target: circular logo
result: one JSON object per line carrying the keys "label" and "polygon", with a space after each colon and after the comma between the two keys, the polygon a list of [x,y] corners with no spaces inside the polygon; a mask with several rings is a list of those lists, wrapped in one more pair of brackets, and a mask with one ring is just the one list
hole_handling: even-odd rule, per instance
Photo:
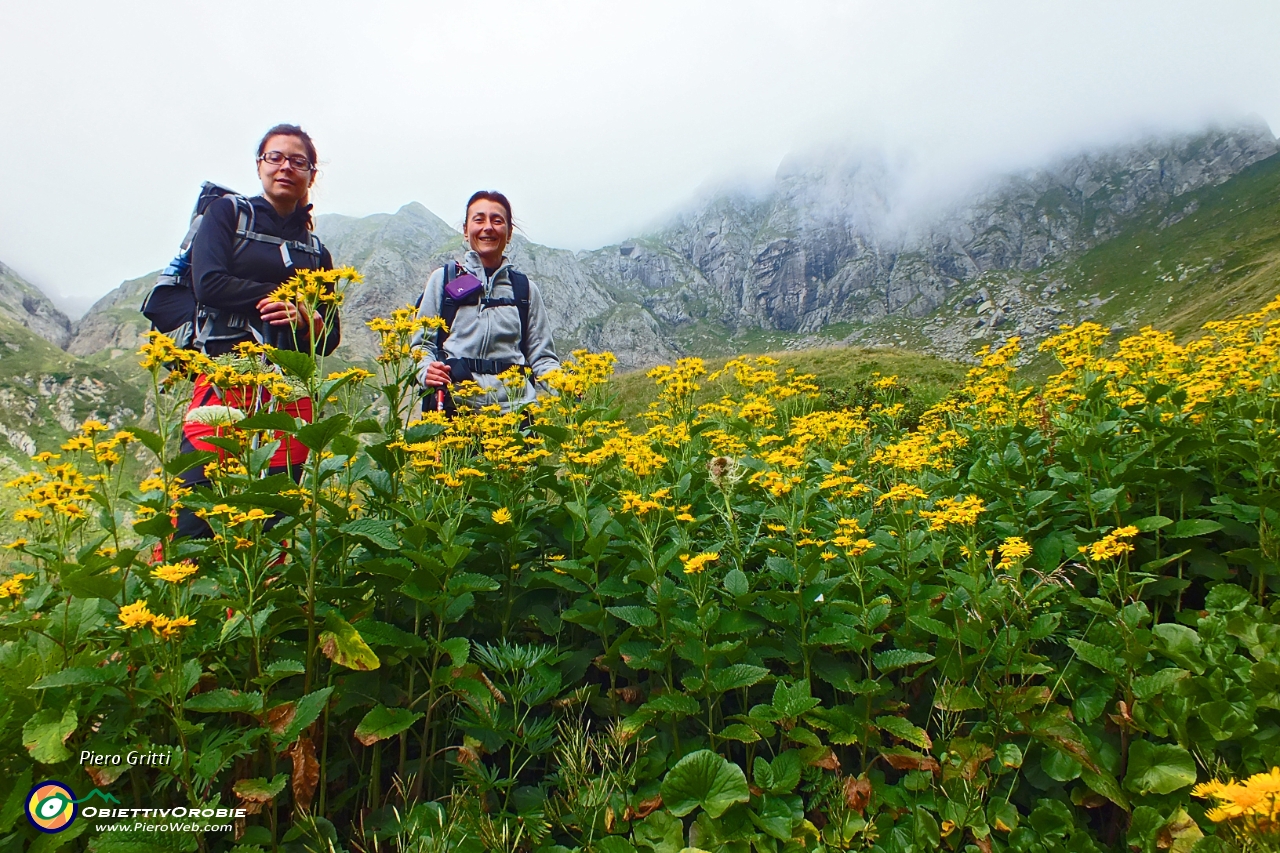
{"label": "circular logo", "polygon": [[25,810],[30,821],[36,828],[46,833],[55,833],[65,830],[74,821],[76,814],[75,796],[71,789],[60,782],[50,780],[39,783],[32,788],[27,798]]}

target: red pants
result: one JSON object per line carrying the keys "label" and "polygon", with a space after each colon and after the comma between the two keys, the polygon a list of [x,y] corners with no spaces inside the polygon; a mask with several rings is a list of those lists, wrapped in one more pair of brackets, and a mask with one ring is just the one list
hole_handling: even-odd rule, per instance
{"label": "red pants", "polygon": [[[219,405],[233,406],[249,414],[253,407],[250,393],[243,389],[231,389],[224,398],[219,396],[219,390],[209,383],[206,376],[201,374],[196,379],[192,401],[189,410],[204,406]],[[273,455],[270,462],[271,468],[298,467],[308,458],[308,447],[282,433],[277,433],[275,437],[281,441],[280,447]],[[191,449],[219,452],[219,459],[224,457],[226,452],[202,440],[210,436],[221,436],[224,428],[199,423],[185,422],[183,426],[183,435]],[[279,405],[278,410],[309,423],[313,420],[313,407],[311,398],[303,398],[295,402]],[[258,409],[262,410],[270,399],[266,391],[261,390]]]}

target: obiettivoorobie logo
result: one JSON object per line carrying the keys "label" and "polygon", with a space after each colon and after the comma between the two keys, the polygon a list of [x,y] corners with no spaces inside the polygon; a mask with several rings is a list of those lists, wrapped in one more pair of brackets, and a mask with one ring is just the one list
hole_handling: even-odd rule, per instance
{"label": "obiettivoorobie logo", "polygon": [[58,833],[68,828],[73,822],[77,814],[77,804],[97,798],[106,802],[119,804],[119,800],[111,794],[104,793],[95,787],[84,799],[77,799],[69,786],[54,780],[47,780],[32,787],[26,800],[25,809],[28,818],[34,827],[45,833]]}

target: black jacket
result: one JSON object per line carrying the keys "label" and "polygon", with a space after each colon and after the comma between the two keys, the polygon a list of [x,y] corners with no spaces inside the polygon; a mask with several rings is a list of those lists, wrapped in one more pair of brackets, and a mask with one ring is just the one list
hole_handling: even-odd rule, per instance
{"label": "black jacket", "polygon": [[[232,198],[220,198],[208,206],[192,245],[192,278],[195,297],[202,304],[220,311],[243,315],[261,332],[263,325],[256,304],[293,276],[296,269],[333,269],[333,261],[328,249],[322,247],[319,258],[290,249],[293,266],[286,267],[279,246],[252,240],[235,241],[238,216]],[[300,208],[286,217],[281,217],[263,196],[250,198],[254,213],[252,230],[261,234],[304,243],[311,242],[306,222],[310,207]],[[296,337],[284,326],[271,327],[266,331],[269,343],[284,349],[308,350],[307,325],[302,323]],[[339,345],[341,334],[339,318],[335,310],[332,317],[326,316],[326,325],[330,327],[324,341],[317,342],[317,352],[328,355]],[[211,342],[208,355],[218,355],[232,350],[237,340],[216,345]],[[253,336],[246,332],[243,340],[252,340]]]}

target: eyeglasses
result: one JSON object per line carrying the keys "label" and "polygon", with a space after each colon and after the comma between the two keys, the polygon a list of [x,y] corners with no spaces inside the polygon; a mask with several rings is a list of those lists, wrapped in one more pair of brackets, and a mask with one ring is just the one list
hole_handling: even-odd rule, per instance
{"label": "eyeglasses", "polygon": [[282,152],[273,150],[267,152],[258,158],[259,160],[273,166],[278,167],[282,165],[287,161],[295,170],[302,172],[309,172],[313,167],[312,163],[305,157],[301,155],[294,155],[290,156],[286,155]]}

